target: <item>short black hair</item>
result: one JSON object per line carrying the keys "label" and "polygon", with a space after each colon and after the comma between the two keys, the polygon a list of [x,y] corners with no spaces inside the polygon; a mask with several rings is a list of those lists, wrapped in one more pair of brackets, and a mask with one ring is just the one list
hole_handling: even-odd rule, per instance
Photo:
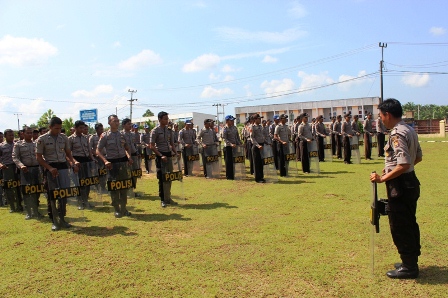
{"label": "short black hair", "polygon": [[108,124],[110,122],[111,118],[118,118],[118,116],[114,114],[112,114],[108,116]]}
{"label": "short black hair", "polygon": [[125,118],[122,120],[122,124],[123,126],[128,123],[131,122],[131,119],[127,118]]}
{"label": "short black hair", "polygon": [[11,129],[5,129],[4,134],[5,136],[7,133],[11,133],[10,132],[14,134],[14,131]]}
{"label": "short black hair", "polygon": [[387,112],[396,118],[401,118],[403,114],[403,110],[400,102],[396,99],[392,98],[388,98],[378,105],[378,108],[383,114]]}
{"label": "short black hair", "polygon": [[74,123],[74,127],[77,128],[83,125],[85,126],[86,125],[84,121],[80,120],[78,120]]}
{"label": "short black hair", "polygon": [[33,133],[39,133],[39,130],[35,129],[33,129]]}
{"label": "short black hair", "polygon": [[61,133],[65,133],[66,132],[65,128],[61,128]]}
{"label": "short black hair", "polygon": [[103,127],[103,124],[101,123],[96,123],[94,127],[95,130],[97,130],[101,127]]}
{"label": "short black hair", "polygon": [[38,130],[39,134],[40,133],[44,130],[48,128],[45,127],[40,127]]}
{"label": "short black hair", "polygon": [[50,120],[49,126],[52,127],[50,126],[58,125],[62,125],[62,120],[58,117],[52,117]]}
{"label": "short black hair", "polygon": [[162,111],[158,113],[158,119],[162,119],[165,115],[168,115],[168,113],[164,111]]}

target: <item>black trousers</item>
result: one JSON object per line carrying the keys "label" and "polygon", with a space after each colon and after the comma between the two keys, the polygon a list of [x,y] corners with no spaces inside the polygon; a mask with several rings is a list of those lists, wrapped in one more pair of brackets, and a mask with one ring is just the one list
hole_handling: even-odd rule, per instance
{"label": "black trousers", "polygon": [[[47,209],[48,215],[51,220],[53,220],[53,214],[51,204],[51,200],[52,196],[50,196],[50,190],[48,190],[48,186],[47,177],[48,170],[44,168],[44,183],[47,190]],[[66,210],[67,198],[63,198],[65,199],[57,199],[58,203],[58,210],[59,216],[60,216],[64,217],[66,214]],[[49,163],[50,166],[59,170],[66,169],[68,169],[68,165],[65,161],[60,163]]]}
{"label": "black trousers", "polygon": [[301,151],[300,142],[298,139],[296,142],[295,140],[296,155],[296,159],[297,161],[301,161]]}
{"label": "black trousers", "polygon": [[384,156],[385,137],[385,134],[381,133],[379,133],[377,134],[378,140],[378,156]]}
{"label": "black trousers", "polygon": [[278,151],[278,142],[275,140],[274,139],[272,143],[272,147],[274,162],[276,170],[280,169],[279,168]]}
{"label": "black trousers", "polygon": [[344,156],[344,161],[346,162],[350,162],[351,158],[351,151],[350,138],[348,136],[344,136],[343,138]]}
{"label": "black trousers", "polygon": [[254,168],[252,152],[252,147],[253,145],[250,139],[247,139],[246,142],[246,157],[249,161],[250,167],[250,174],[253,175],[254,173]]}
{"label": "black trousers", "polygon": [[278,147],[278,165],[280,173],[280,176],[283,177],[287,175],[286,163],[284,149],[285,145],[284,145],[279,142],[276,144],[278,144],[277,149]]}
{"label": "black trousers", "polygon": [[364,134],[364,139],[365,157],[366,159],[370,159],[371,157],[371,153],[372,147],[371,149],[372,143],[368,140],[370,139],[369,136],[371,135],[367,132],[365,133]]}
{"label": "black trousers", "polygon": [[[157,173],[156,173],[158,180],[159,192],[159,196],[162,202],[163,200],[164,202],[164,193],[162,177],[163,177],[162,172],[162,162],[163,162],[160,156],[156,156],[156,163]],[[171,152],[159,152],[164,156],[171,157]]]}
{"label": "black trousers", "polygon": [[335,134],[331,134],[331,140],[332,154],[333,156],[336,155],[337,143],[337,136]]}
{"label": "black trousers", "polygon": [[325,157],[324,150],[324,137],[320,136],[318,136],[318,141],[317,139],[319,161],[324,161]]}
{"label": "black trousers", "polygon": [[225,166],[226,174],[226,178],[230,180],[234,180],[234,166],[233,155],[233,151],[231,146],[226,146],[224,149]]}
{"label": "black trousers", "polygon": [[261,181],[264,179],[263,168],[262,160],[261,156],[261,152],[259,148],[257,146],[253,145],[252,148],[252,154],[254,166],[255,181]]}
{"label": "black trousers", "polygon": [[[404,265],[411,268],[417,266],[418,258],[421,253],[420,234],[419,226],[416,220],[416,216],[417,202],[420,195],[420,184],[414,172],[403,174],[397,178],[386,182],[388,197],[388,205],[387,209],[392,238]],[[398,196],[393,197],[393,193],[394,183],[398,188]]]}
{"label": "black trousers", "polygon": [[305,172],[309,173],[310,171],[310,163],[307,145],[308,142],[305,140],[301,140],[300,143],[301,157],[302,171]]}
{"label": "black trousers", "polygon": [[186,151],[187,148],[184,147],[182,150],[182,156],[184,168],[184,175],[189,175],[188,166],[188,159]]}
{"label": "black trousers", "polygon": [[342,158],[342,136],[340,135],[336,135],[336,150],[337,158]]}

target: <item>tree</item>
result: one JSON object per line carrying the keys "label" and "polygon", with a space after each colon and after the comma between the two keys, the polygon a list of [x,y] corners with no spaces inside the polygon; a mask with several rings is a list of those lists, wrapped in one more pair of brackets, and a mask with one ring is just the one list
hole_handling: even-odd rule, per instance
{"label": "tree", "polygon": [[179,131],[183,129],[185,126],[185,122],[183,121],[179,121],[177,122]]}
{"label": "tree", "polygon": [[148,125],[150,131],[156,126],[155,122],[149,120],[144,123],[147,125]]}
{"label": "tree", "polygon": [[74,127],[74,123],[72,117],[71,117],[67,119],[64,119],[62,123],[62,129],[63,127],[65,129],[65,133],[68,137],[70,134],[70,128]]}
{"label": "tree", "polygon": [[149,117],[154,116],[154,113],[149,109],[145,110],[147,111],[141,116],[144,117]]}
{"label": "tree", "polygon": [[56,116],[52,110],[50,109],[42,115],[39,119],[37,123],[37,126],[40,127],[48,127],[50,122],[50,119]]}

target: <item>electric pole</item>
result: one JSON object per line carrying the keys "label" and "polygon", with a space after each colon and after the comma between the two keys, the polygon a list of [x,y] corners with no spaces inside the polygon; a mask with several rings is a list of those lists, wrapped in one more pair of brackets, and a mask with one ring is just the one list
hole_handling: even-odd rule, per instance
{"label": "electric pole", "polygon": [[218,104],[214,104],[211,106],[216,106],[217,112],[217,125],[219,131],[219,106],[221,106],[221,104],[217,103]]}
{"label": "electric pole", "polygon": [[381,43],[380,41],[379,46],[380,48],[381,46],[382,58],[380,62],[380,103],[384,102],[383,101],[383,73],[384,61],[383,56],[384,48],[387,48],[387,43]]}
{"label": "electric pole", "polygon": [[18,130],[19,132],[20,128],[19,115],[23,115],[20,113],[15,113],[13,114],[17,116]]}
{"label": "electric pole", "polygon": [[222,123],[225,123],[225,117],[224,119],[225,115],[225,112],[224,107],[229,104],[221,104],[222,108],[222,112],[223,118]]}
{"label": "electric pole", "polygon": [[136,91],[138,90],[134,90],[128,89],[128,92],[132,93],[131,94],[131,99],[127,101],[130,101],[130,119],[132,123],[132,109],[133,101],[137,101],[139,99],[133,99],[133,94],[138,92]]}

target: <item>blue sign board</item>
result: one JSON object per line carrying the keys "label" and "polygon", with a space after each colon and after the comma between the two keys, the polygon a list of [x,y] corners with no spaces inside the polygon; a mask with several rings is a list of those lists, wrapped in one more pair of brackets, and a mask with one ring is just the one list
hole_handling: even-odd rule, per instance
{"label": "blue sign board", "polygon": [[98,114],[97,109],[93,109],[89,110],[80,110],[80,120],[86,122],[97,122],[98,120]]}

